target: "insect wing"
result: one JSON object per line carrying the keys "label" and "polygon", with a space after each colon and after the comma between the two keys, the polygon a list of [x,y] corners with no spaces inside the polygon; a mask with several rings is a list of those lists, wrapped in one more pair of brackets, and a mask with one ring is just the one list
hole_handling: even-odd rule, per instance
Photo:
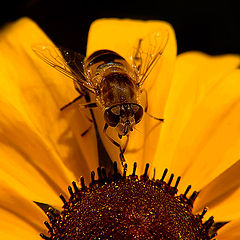
{"label": "insect wing", "polygon": [[90,91],[94,93],[94,87],[92,83],[86,80],[84,76],[83,64],[84,56],[68,49],[65,49],[61,47],[59,48],[52,46],[37,45],[31,48],[33,49],[33,50],[39,58],[40,58],[49,65],[73,80],[74,82]]}
{"label": "insect wing", "polygon": [[169,36],[169,34],[167,30],[163,29],[163,30],[151,33],[144,38],[139,38],[135,46],[133,53],[131,57],[133,67],[138,70],[139,79],[137,83],[140,87],[141,86],[149,75],[153,68],[161,57],[167,44]]}
{"label": "insect wing", "polygon": [[62,55],[65,61],[66,62],[68,67],[70,67],[71,71],[76,75],[81,76],[81,78],[85,79],[84,75],[84,71],[83,67],[84,61],[85,56],[82,55],[69,49],[64,48],[62,47],[58,47],[58,48]]}

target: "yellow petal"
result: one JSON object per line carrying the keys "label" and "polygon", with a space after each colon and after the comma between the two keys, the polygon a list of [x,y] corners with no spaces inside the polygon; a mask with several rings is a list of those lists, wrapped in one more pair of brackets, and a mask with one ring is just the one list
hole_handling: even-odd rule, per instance
{"label": "yellow petal", "polygon": [[[31,47],[37,44],[48,45],[53,45],[47,37],[36,24],[26,17],[14,23],[9,25],[4,28],[0,34],[0,60],[1,66],[0,77],[1,81],[0,104],[1,113],[0,122],[0,142],[4,147],[0,151],[13,149],[13,153],[1,153],[7,159],[1,159],[1,161],[8,161],[7,157],[14,155],[16,158],[13,163],[15,167],[10,169],[5,163],[1,170],[19,179],[18,168],[22,169],[22,176],[36,176],[37,181],[33,181],[28,187],[34,191],[42,189],[44,185],[39,187],[40,183],[46,182],[53,190],[59,194],[59,190],[66,193],[66,187],[73,179],[83,175],[88,176],[89,170],[95,169],[98,165],[97,156],[96,140],[94,131],[90,131],[83,139],[80,135],[90,124],[85,116],[85,113],[81,113],[76,105],[71,109],[61,112],[59,109],[77,96],[73,86],[72,81],[53,69],[37,57]],[[34,188],[33,183],[39,182]],[[28,166],[26,171],[22,166]],[[29,179],[23,181],[25,185]]]}
{"label": "yellow petal", "polygon": [[209,215],[214,216],[217,222],[218,221],[232,221],[240,218],[240,208],[239,204],[240,194],[240,188],[236,189],[235,188],[231,189],[229,187],[228,191],[224,195],[220,196],[213,201],[210,205],[213,204],[213,207],[209,206]]}
{"label": "yellow petal", "polygon": [[[32,201],[44,202],[55,205],[60,204],[61,206],[61,202],[58,196],[60,192],[61,193],[66,193],[66,187],[60,186],[45,172],[37,166],[27,157],[21,154],[11,147],[1,144],[0,143],[1,148],[0,155],[1,162],[0,177],[1,186],[0,193],[1,197],[0,204],[3,204],[11,191],[11,195],[20,195],[25,198],[26,197]],[[20,207],[17,203],[15,207]]]}
{"label": "yellow petal", "polygon": [[201,190],[196,202],[194,205],[194,212],[200,212],[206,205],[209,209],[209,214],[214,216],[217,221],[227,221],[235,219],[240,217],[240,208],[239,204],[240,190],[240,181],[239,177],[240,167],[240,160],[227,169]]}
{"label": "yellow petal", "polygon": [[218,231],[217,240],[239,240],[240,238],[240,217],[239,219],[232,221],[226,225]]}
{"label": "yellow petal", "polygon": [[[239,56],[230,55],[211,57],[201,53],[193,52],[189,52],[178,56],[177,59],[173,82],[169,96],[166,109],[166,120],[163,127],[157,153],[155,157],[154,165],[162,168],[169,167],[173,173],[183,176],[185,180],[181,182],[184,189],[189,184],[199,183],[201,185],[195,187],[203,186],[205,180],[210,181],[206,177],[212,169],[216,167],[213,161],[219,161],[218,156],[224,153],[227,146],[229,151],[230,144],[227,144],[223,149],[218,145],[220,140],[227,141],[225,134],[231,138],[233,132],[237,132],[237,115],[233,116],[228,111],[233,103],[236,102],[239,95],[238,78],[238,73],[234,72],[239,63]],[[205,152],[204,156],[200,156],[207,145],[212,140],[213,136],[216,140],[214,145],[207,147],[208,150]],[[223,123],[225,114],[230,122],[233,117],[236,124],[227,122]],[[220,133],[218,125],[221,124],[222,128],[221,135],[217,135],[216,131]],[[231,140],[231,144],[237,144],[236,138]],[[234,109],[234,113],[237,114],[238,109]],[[227,128],[231,128],[231,133],[229,133]],[[201,179],[197,178],[204,173]],[[215,155],[217,150],[219,154]],[[232,165],[229,162],[228,166]]]}
{"label": "yellow petal", "polygon": [[[45,232],[44,225],[42,222],[41,218],[36,219],[38,218],[33,214],[40,214],[36,211],[37,209],[35,205],[34,207],[32,202],[32,207],[28,207],[31,205],[29,203],[25,205],[23,201],[19,201],[14,204],[19,204],[19,208],[22,208],[22,212],[15,212],[1,206],[0,213],[1,218],[0,219],[0,231],[1,239],[7,240],[24,239],[30,240],[37,239],[35,240],[40,239],[39,235],[41,232]],[[32,218],[28,217],[31,216]]]}
{"label": "yellow petal", "polygon": [[[240,70],[235,70],[227,76],[222,79],[219,83],[203,100],[196,109],[190,120],[188,125],[183,133],[183,136],[181,142],[176,150],[176,155],[173,164],[175,164],[175,169],[180,169],[181,174],[184,178],[185,184],[193,179],[192,184],[194,184],[196,189],[200,189],[239,159],[240,153],[239,145],[240,141],[238,132],[240,131],[239,120],[240,103],[239,99],[240,93],[239,86]],[[180,159],[184,159],[180,165]]]}
{"label": "yellow petal", "polygon": [[[153,32],[160,32],[166,30],[169,34],[169,39],[163,55],[161,59],[155,67],[155,70],[150,75],[142,87],[147,89],[149,101],[149,112],[156,117],[163,117],[165,105],[168,93],[170,87],[173,69],[176,53],[176,42],[174,32],[172,28],[168,23],[161,21],[144,21],[125,19],[101,19],[94,22],[91,26],[89,33],[87,51],[87,55],[89,55],[96,50],[105,49],[110,49],[120,54],[130,63],[129,57],[133,52],[133,48],[137,46],[139,38],[144,38]],[[144,119],[137,125],[135,130],[130,135],[130,139],[126,154],[125,154],[130,171],[132,167],[133,162],[137,161],[139,165],[138,170],[142,172],[142,168],[145,166],[145,161],[150,162],[155,150],[154,145],[158,137],[161,127],[152,131],[152,135],[148,137],[154,124],[157,124],[157,121],[149,118],[148,116],[144,116]],[[99,130],[105,146],[109,154],[114,161],[119,161],[119,150],[115,147],[109,141],[102,133],[104,123],[103,120],[103,111],[95,111],[97,117]],[[119,142],[116,132],[109,130],[109,135]],[[149,89],[152,83],[154,83],[151,89]],[[148,52],[148,49],[143,49],[147,52]],[[147,47],[151,47],[150,43]]]}

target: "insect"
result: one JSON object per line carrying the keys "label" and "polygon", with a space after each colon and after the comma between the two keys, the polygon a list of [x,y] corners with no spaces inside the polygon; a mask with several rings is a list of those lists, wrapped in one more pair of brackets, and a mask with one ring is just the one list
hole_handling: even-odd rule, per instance
{"label": "insect", "polygon": [[[60,72],[72,79],[75,89],[79,92],[79,96],[71,102],[61,108],[61,111],[83,96],[93,93],[96,101],[83,104],[83,107],[88,108],[100,107],[103,113],[105,124],[103,131],[111,142],[120,149],[120,158],[123,164],[125,160],[123,155],[126,149],[129,138],[129,133],[133,130],[134,126],[140,122],[145,112],[156,120],[163,121],[163,119],[154,117],[147,112],[148,104],[144,107],[139,103],[139,97],[143,92],[147,93],[142,86],[148,77],[150,73],[162,55],[168,41],[168,32],[165,30],[149,34],[146,38],[142,38],[138,40],[128,61],[114,51],[105,49],[99,50],[93,53],[88,57],[67,49],[41,45],[33,47],[34,52],[45,62]],[[124,136],[128,137],[123,147],[116,141],[107,134],[108,127],[116,128],[120,140]]]}

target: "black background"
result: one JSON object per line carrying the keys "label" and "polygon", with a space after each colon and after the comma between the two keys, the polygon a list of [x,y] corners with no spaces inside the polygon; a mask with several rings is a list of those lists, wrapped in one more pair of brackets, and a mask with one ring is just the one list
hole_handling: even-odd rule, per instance
{"label": "black background", "polygon": [[64,1],[50,0],[41,0],[9,1],[5,0],[5,6],[1,5],[0,24],[2,25],[10,21],[15,20],[22,16],[28,16],[37,22],[40,26],[55,43],[62,46],[67,47],[84,54],[86,47],[87,33],[91,22],[97,18],[106,17],[111,17],[143,19],[153,19],[166,20],[172,24],[176,32],[178,44],[178,53],[190,50],[199,50],[211,54],[240,53],[240,13],[239,8],[234,1],[189,1],[187,2],[182,0],[174,1],[151,1],[147,0],[139,1],[122,0],[82,1],[78,1],[68,0]]}

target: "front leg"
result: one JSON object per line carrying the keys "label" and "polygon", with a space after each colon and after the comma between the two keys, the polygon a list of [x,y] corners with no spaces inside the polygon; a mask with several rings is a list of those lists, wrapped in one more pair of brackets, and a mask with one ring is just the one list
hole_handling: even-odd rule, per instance
{"label": "front leg", "polygon": [[121,163],[123,167],[124,168],[125,168],[124,163],[125,162],[126,162],[125,160],[124,153],[126,149],[129,139],[129,135],[127,135],[127,140],[123,148],[122,149],[121,145],[108,135],[107,132],[106,132],[109,125],[106,122],[104,127],[103,132],[112,143],[119,148],[120,152],[119,156],[120,158]]}

